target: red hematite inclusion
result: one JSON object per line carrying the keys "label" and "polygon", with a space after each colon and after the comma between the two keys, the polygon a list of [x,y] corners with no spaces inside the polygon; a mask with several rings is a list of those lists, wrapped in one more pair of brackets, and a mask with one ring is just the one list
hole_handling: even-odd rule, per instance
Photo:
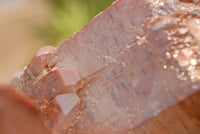
{"label": "red hematite inclusion", "polygon": [[[53,67],[47,66],[49,56],[56,50],[54,47],[47,46],[40,49],[31,61],[30,65],[26,68],[24,73],[20,73],[16,79],[18,81],[14,82],[14,86],[15,85],[20,83],[20,77],[27,76],[31,80],[29,84],[33,86],[34,90],[24,90],[25,93],[33,99],[40,108],[41,111],[45,120],[45,124],[51,128],[55,131],[60,132],[66,132],[69,128],[73,126],[77,119],[80,115],[81,106],[79,97],[77,96],[76,91],[80,89],[75,86],[76,84],[77,86],[81,79],[80,74],[76,70],[68,68],[58,67]],[[17,85],[19,89],[22,86]]]}
{"label": "red hematite inclusion", "polygon": [[[41,49],[21,75],[18,78],[16,87],[29,96],[37,103],[41,110],[41,114],[46,115],[46,124],[55,130],[64,134],[70,133],[75,134],[121,134],[134,133],[131,130],[175,104],[185,98],[200,90],[200,44],[199,46],[200,38],[199,34],[200,28],[200,7],[192,3],[182,2],[179,0],[118,0],[109,8],[99,15],[90,23],[82,29],[74,34],[56,49],[46,48]],[[189,56],[182,53],[192,51]]]}
{"label": "red hematite inclusion", "polygon": [[[33,92],[35,93],[33,94],[38,93],[38,97],[39,97],[42,99],[47,98],[45,99],[50,100],[52,99],[57,95],[63,93],[69,93],[76,92],[77,88],[73,87],[81,80],[81,78],[78,72],[72,69],[66,68],[56,68],[51,71],[50,71],[44,76],[34,84],[35,89]],[[41,92],[42,90],[42,94]]]}
{"label": "red hematite inclusion", "polygon": [[81,79],[81,78],[78,72],[72,69],[66,68],[58,68],[56,67],[43,76],[35,83],[34,84],[34,90],[30,91],[33,93],[29,93],[33,96],[31,96],[40,107],[41,112],[43,113],[43,117],[45,118],[45,122],[51,129],[52,127],[54,131],[62,132],[66,132],[69,128],[73,126],[74,122],[76,122],[76,121],[79,116],[77,116],[77,115],[81,109],[80,100],[76,93],[76,92],[79,88],[73,87],[78,84]]}

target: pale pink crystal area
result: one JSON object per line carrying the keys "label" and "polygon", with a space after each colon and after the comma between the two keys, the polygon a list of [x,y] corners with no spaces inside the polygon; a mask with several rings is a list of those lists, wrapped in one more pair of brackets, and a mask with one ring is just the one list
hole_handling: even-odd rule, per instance
{"label": "pale pink crystal area", "polygon": [[41,48],[36,54],[35,56],[38,57],[40,57],[48,54],[55,50],[55,47],[49,46],[48,46]]}
{"label": "pale pink crystal area", "polygon": [[75,94],[77,93],[71,93],[67,94],[64,94],[56,96],[55,98],[57,102],[61,108],[61,109],[66,116],[73,108],[77,103],[78,105],[79,99],[79,97]]}
{"label": "pale pink crystal area", "polygon": [[80,112],[81,108],[80,103],[80,98],[78,97],[76,93],[67,93],[69,94],[64,94],[58,95],[51,101],[46,110],[48,110],[48,111],[45,116],[49,119],[45,121],[45,124],[54,130],[55,132],[62,133],[68,132],[70,128],[72,128],[77,119],[79,118],[81,114]]}
{"label": "pale pink crystal area", "polygon": [[61,80],[62,78],[63,82],[63,86],[67,87],[66,88],[74,85],[77,84],[78,80],[79,82],[81,78],[78,72],[72,69],[62,68],[55,70],[59,72],[56,73],[59,73],[60,77]]}
{"label": "pale pink crystal area", "polygon": [[199,34],[200,28],[200,7],[194,2],[174,0],[118,0],[109,8],[99,15],[82,29],[74,34],[57,48],[46,52],[42,59],[43,62],[37,62],[37,55],[19,77],[18,76],[16,87],[34,100],[39,107],[44,116],[46,124],[58,132],[65,134],[69,133],[80,134],[99,134],[103,133],[108,134],[122,134],[130,132],[130,130],[143,123],[151,118],[156,116],[164,110],[193,94],[199,91],[200,87],[200,46],[199,42],[200,38]]}
{"label": "pale pink crystal area", "polygon": [[[76,93],[68,93],[70,94],[66,94],[58,95],[53,99],[48,108],[49,111],[51,111],[48,118],[53,119],[52,121],[51,119],[51,124],[54,130],[56,131],[63,132],[63,133],[69,130],[69,128],[73,127],[74,123],[78,117],[79,114],[79,117],[81,113],[77,111],[80,110],[81,110],[80,103],[80,99],[77,95]],[[57,115],[53,117],[52,115]]]}

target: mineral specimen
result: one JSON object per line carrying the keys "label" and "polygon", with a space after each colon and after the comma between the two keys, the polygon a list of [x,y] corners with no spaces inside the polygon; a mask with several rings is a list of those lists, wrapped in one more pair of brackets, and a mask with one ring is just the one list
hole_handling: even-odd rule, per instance
{"label": "mineral specimen", "polygon": [[[110,7],[95,18],[82,29],[77,32],[55,49],[42,50],[33,59],[26,69],[16,77],[13,82],[15,87],[33,99],[40,108],[46,123],[49,127],[61,133],[91,134],[113,134],[134,133],[134,128],[151,118],[156,116],[166,109],[191,95],[199,91],[200,87],[200,33],[200,8],[197,1],[164,0],[119,0]],[[170,130],[173,134],[177,131]]]}

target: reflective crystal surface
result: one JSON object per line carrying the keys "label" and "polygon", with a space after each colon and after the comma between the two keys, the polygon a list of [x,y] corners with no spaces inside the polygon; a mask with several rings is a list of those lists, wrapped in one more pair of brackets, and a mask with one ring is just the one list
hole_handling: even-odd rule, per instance
{"label": "reflective crystal surface", "polygon": [[[85,133],[99,134],[103,133],[108,134],[123,134],[128,132],[153,117],[194,93],[198,92],[200,88],[200,46],[199,42],[200,38],[200,8],[197,1],[164,0],[118,0],[109,8],[95,18],[83,28],[74,34],[57,48],[49,53],[45,57],[45,64],[35,64],[34,58],[26,69],[20,75],[17,79],[17,87],[24,93],[33,99],[40,108],[44,116],[44,120],[48,126],[52,126],[57,131],[65,134],[70,133],[80,134]],[[75,98],[73,102],[71,98]]]}

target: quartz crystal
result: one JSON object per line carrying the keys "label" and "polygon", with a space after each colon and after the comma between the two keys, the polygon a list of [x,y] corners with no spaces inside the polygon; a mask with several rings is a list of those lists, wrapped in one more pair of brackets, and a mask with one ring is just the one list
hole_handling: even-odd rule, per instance
{"label": "quartz crystal", "polygon": [[74,123],[76,123],[76,121],[80,116],[81,113],[77,110],[81,110],[80,103],[80,99],[77,95],[76,93],[67,93],[69,94],[64,94],[58,95],[52,100],[48,107],[48,112],[47,118],[51,120],[46,121],[46,122],[48,126],[53,128],[53,130],[58,131],[64,133],[67,131],[69,131],[69,129],[73,127]]}
{"label": "quartz crystal", "polygon": [[35,103],[39,106],[44,118],[45,123],[51,128],[56,131],[65,134],[69,133],[80,134],[116,134],[135,133],[129,130],[131,130],[175,104],[200,90],[200,13],[200,8],[197,1],[165,0],[118,0],[110,7],[97,16],[89,23],[65,41],[57,48],[42,48],[36,55],[24,71],[19,74],[12,82],[14,86],[35,101]]}

